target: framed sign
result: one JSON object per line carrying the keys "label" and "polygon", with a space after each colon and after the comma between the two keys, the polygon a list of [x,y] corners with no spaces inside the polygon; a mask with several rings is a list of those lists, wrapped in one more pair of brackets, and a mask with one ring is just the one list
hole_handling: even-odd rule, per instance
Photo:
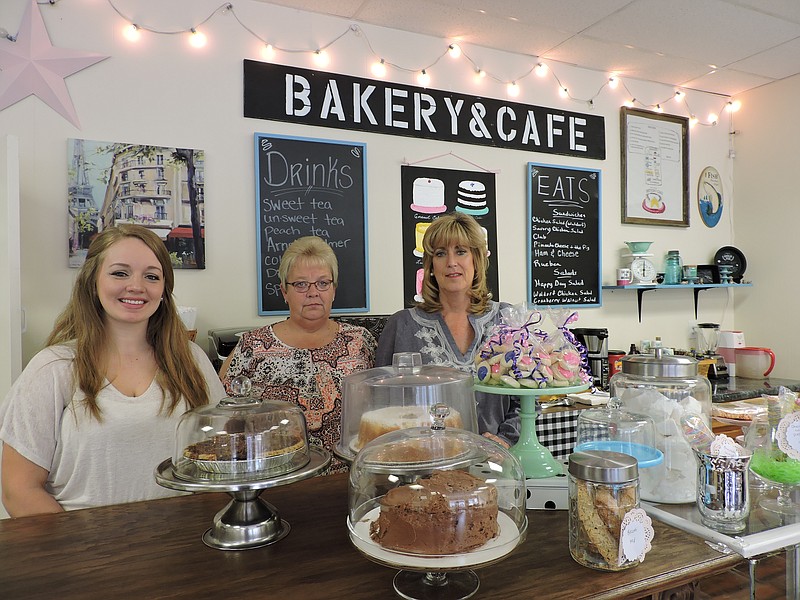
{"label": "framed sign", "polygon": [[598,307],[602,305],[601,264],[601,174],[599,170],[564,166],[528,163],[528,301],[540,306]]}
{"label": "framed sign", "polygon": [[622,223],[689,227],[689,175],[688,118],[623,107],[621,113]]}
{"label": "framed sign", "polygon": [[255,133],[256,204],[258,279],[258,315],[289,314],[282,297],[278,272],[283,252],[297,238],[311,235],[319,237],[329,244],[337,257],[339,268],[339,281],[331,313],[368,312],[367,214],[366,193],[366,145],[361,143],[283,136],[265,133]]}

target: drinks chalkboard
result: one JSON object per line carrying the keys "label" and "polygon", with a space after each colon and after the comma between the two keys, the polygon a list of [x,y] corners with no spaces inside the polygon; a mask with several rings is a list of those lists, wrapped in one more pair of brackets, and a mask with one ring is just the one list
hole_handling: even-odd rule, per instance
{"label": "drinks chalkboard", "polygon": [[368,293],[366,194],[366,145],[359,143],[291,137],[257,133],[255,137],[256,202],[259,315],[288,313],[281,293],[278,269],[282,255],[291,242],[302,236],[315,235],[325,240],[335,252],[339,266],[339,283],[332,309],[335,313],[368,311]]}
{"label": "drinks chalkboard", "polygon": [[529,254],[528,277],[528,301],[542,306],[563,305],[579,307],[600,306],[602,289],[601,280],[600,223],[600,171],[596,170],[528,163],[529,227],[528,246]]}

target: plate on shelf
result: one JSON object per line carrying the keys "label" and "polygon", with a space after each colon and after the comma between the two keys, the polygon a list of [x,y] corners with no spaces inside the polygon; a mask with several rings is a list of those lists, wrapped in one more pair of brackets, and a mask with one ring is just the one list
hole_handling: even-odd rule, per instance
{"label": "plate on shelf", "polygon": [[732,246],[724,246],[715,253],[714,262],[717,266],[724,265],[728,265],[733,267],[731,275],[735,282],[740,283],[743,275],[746,269],[747,263],[744,254],[738,249]]}

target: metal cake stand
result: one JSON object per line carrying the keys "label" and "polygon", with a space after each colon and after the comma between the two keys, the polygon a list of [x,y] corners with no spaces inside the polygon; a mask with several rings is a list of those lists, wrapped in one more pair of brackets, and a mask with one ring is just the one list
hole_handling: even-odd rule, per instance
{"label": "metal cake stand", "polygon": [[309,444],[309,461],[299,468],[286,472],[265,472],[262,478],[218,481],[213,478],[182,478],[176,475],[171,458],[165,460],[155,469],[155,477],[158,484],[169,489],[188,492],[228,492],[232,497],[232,501],[216,514],[211,528],[204,533],[202,540],[208,547],[224,550],[237,550],[255,548],[275,543],[286,536],[290,530],[289,523],[281,519],[277,509],[259,496],[263,490],[293,483],[318,475],[329,465],[331,458],[329,451]]}

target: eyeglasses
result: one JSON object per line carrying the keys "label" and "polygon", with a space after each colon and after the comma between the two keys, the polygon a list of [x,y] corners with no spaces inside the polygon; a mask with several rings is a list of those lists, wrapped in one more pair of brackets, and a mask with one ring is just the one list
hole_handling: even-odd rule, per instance
{"label": "eyeglasses", "polygon": [[313,282],[304,281],[290,282],[286,282],[286,285],[291,285],[298,293],[306,293],[310,289],[311,285],[315,286],[317,290],[321,292],[326,291],[332,286],[332,280],[320,280]]}

